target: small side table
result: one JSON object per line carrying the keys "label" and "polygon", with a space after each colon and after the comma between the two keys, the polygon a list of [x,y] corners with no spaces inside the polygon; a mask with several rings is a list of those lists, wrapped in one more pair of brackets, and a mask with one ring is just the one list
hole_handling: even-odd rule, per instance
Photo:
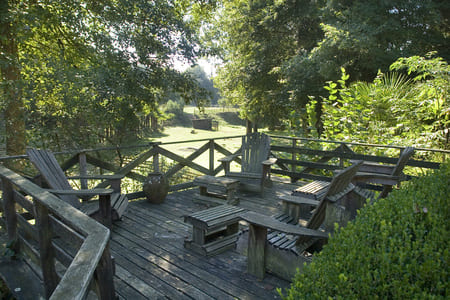
{"label": "small side table", "polygon": [[239,200],[236,196],[236,191],[239,185],[239,181],[234,179],[223,177],[216,177],[208,175],[204,175],[194,179],[193,183],[199,187],[199,194],[197,194],[194,199],[194,202],[219,205],[224,204],[235,205],[239,204]]}
{"label": "small side table", "polygon": [[330,182],[323,181],[319,181],[317,180],[305,185],[298,188],[293,191],[292,194],[294,196],[299,196],[312,199],[315,200],[319,200],[326,193],[328,188],[330,184]]}
{"label": "small side table", "polygon": [[221,205],[201,211],[200,211],[184,217],[184,222],[192,224],[193,228],[192,235],[192,239],[186,239],[183,246],[205,256],[211,256],[236,247],[236,244],[239,233],[239,222],[241,214],[245,212],[244,208],[228,205]]}

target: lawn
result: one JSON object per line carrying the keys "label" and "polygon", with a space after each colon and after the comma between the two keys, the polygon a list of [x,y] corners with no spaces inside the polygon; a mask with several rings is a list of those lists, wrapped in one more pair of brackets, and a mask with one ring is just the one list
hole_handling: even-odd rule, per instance
{"label": "lawn", "polygon": [[[219,121],[219,126],[218,131],[193,129],[192,124],[190,120],[199,112],[197,108],[188,105],[184,110],[184,115],[182,120],[174,120],[171,124],[166,126],[158,133],[154,133],[146,137],[146,141],[158,141],[163,143],[167,143],[196,140],[215,139],[222,137],[239,136],[244,135],[246,131],[245,122],[239,118],[236,110],[218,108],[214,107],[204,109],[207,116]],[[166,149],[184,157],[195,151],[206,143],[206,141],[199,142],[179,143],[170,144],[162,146]],[[215,142],[231,151],[237,150],[241,144],[241,138],[234,138],[230,139],[220,139]],[[195,162],[205,167],[209,167],[209,152],[207,151],[195,160]],[[215,164],[218,166],[217,157]]]}

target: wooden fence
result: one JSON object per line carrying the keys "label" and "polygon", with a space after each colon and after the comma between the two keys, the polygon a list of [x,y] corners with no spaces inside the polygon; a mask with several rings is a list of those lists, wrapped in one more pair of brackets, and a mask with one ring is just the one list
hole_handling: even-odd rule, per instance
{"label": "wooden fence", "polygon": [[[156,142],[142,145],[93,149],[55,153],[59,158],[62,168],[69,173],[75,171],[83,173],[87,170],[95,168],[97,172],[107,172],[122,175],[134,183],[134,188],[126,189],[129,199],[143,197],[144,195],[140,188],[146,177],[147,173],[158,171],[162,172],[171,183],[170,191],[175,191],[191,187],[194,178],[204,174],[216,176],[222,174],[223,168],[218,162],[219,158],[233,154],[238,151],[238,147],[227,147],[227,144],[240,144],[241,136],[229,136],[224,138],[192,140],[163,143]],[[272,155],[278,159],[276,166],[271,170],[272,174],[287,177],[293,182],[300,180],[331,180],[333,170],[342,169],[350,164],[350,160],[362,160],[374,162],[395,164],[404,147],[358,143],[351,143],[272,135],[271,150]],[[416,148],[415,154],[407,163],[407,170],[411,175],[420,174],[425,169],[439,169],[440,162],[448,158],[450,150],[428,149]],[[187,157],[175,152],[174,147],[185,147],[194,143],[196,147],[187,147],[194,150]],[[0,162],[9,159],[27,159],[26,155],[17,157],[0,158]],[[240,161],[238,156],[235,161],[234,168],[239,168]],[[106,187],[106,183],[101,183],[96,187]],[[83,167],[77,166],[83,161]]]}

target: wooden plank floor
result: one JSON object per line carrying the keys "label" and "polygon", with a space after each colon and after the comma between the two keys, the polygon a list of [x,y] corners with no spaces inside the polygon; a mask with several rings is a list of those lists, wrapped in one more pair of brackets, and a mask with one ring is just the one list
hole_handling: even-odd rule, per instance
{"label": "wooden plank floor", "polygon": [[[116,262],[115,286],[118,294],[121,299],[158,299],[162,298],[179,299],[280,299],[276,289],[289,287],[289,282],[283,280],[269,274],[261,281],[246,272],[246,256],[240,254],[236,249],[211,257],[205,257],[183,248],[183,240],[191,234],[191,226],[183,222],[184,215],[207,208],[207,206],[193,203],[192,199],[197,189],[191,189],[169,194],[163,204],[156,205],[148,203],[145,199],[131,201],[127,210],[121,221],[115,222],[111,242],[111,250]],[[263,198],[253,193],[239,194],[241,207],[269,215],[275,214],[281,210],[281,204],[276,197],[287,194],[294,189],[291,185],[276,183],[273,188],[267,189]]]}

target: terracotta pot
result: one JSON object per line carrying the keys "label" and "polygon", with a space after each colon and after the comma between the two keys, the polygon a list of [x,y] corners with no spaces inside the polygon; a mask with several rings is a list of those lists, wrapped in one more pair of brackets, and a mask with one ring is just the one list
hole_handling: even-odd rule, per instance
{"label": "terracotta pot", "polygon": [[164,202],[166,196],[167,196],[169,189],[169,182],[163,174],[159,172],[155,172],[153,173],[149,173],[146,179],[143,184],[143,190],[146,195],[148,201],[152,203],[158,204]]}

